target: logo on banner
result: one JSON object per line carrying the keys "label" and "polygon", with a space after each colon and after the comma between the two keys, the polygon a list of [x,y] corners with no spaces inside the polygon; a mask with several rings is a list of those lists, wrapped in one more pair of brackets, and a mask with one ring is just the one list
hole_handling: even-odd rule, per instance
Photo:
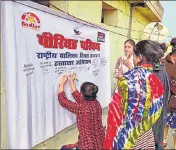
{"label": "logo on banner", "polygon": [[97,42],[105,42],[105,33],[99,32],[98,31]]}
{"label": "logo on banner", "polygon": [[84,38],[86,37],[82,36],[82,32],[80,31],[79,27],[75,27],[73,30],[74,34],[73,33],[71,37],[77,39],[86,39]]}
{"label": "logo on banner", "polygon": [[74,31],[75,35],[79,35],[83,32],[80,32],[78,27],[74,28]]}
{"label": "logo on banner", "polygon": [[26,13],[25,13],[21,16],[22,22],[22,27],[27,28],[29,28],[35,30],[39,30],[40,28],[40,20],[37,15],[33,14],[35,13],[28,12]]}

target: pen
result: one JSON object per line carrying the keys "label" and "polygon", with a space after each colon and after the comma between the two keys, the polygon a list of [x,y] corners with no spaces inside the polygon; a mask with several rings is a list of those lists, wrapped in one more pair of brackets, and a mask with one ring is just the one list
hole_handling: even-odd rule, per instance
{"label": "pen", "polygon": [[72,74],[74,78],[78,81],[79,81],[75,75],[73,74]]}

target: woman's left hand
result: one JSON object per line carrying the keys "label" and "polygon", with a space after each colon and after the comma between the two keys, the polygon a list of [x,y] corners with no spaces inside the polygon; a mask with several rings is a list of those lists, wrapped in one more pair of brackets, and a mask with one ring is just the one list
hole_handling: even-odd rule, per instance
{"label": "woman's left hand", "polygon": [[60,80],[59,83],[60,86],[64,86],[66,83],[68,79],[68,76],[67,75],[63,75]]}
{"label": "woman's left hand", "polygon": [[130,61],[126,59],[124,59],[123,62],[123,64],[127,66],[129,69],[129,70],[133,69],[133,67]]}
{"label": "woman's left hand", "polygon": [[123,71],[122,67],[118,69],[118,73],[117,77],[119,80],[122,76],[123,78]]}

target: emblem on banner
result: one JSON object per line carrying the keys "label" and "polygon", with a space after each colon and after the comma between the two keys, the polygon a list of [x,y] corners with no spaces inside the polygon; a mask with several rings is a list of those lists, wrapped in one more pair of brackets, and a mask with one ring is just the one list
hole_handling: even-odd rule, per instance
{"label": "emblem on banner", "polygon": [[97,42],[105,42],[105,33],[99,32],[98,31]]}
{"label": "emblem on banner", "polygon": [[39,30],[40,28],[40,20],[37,15],[33,14],[35,13],[28,12],[26,13],[25,13],[21,16],[22,22],[22,27],[27,28],[29,28],[35,30]]}
{"label": "emblem on banner", "polygon": [[80,32],[78,27],[77,27],[75,28],[74,29],[74,33],[77,35],[79,35],[83,32]]}

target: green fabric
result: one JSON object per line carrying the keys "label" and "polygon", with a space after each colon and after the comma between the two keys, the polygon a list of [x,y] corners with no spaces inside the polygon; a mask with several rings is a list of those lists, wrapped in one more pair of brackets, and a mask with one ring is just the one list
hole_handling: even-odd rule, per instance
{"label": "green fabric", "polygon": [[154,71],[159,71],[160,69],[160,63],[159,62],[155,64],[154,65]]}

